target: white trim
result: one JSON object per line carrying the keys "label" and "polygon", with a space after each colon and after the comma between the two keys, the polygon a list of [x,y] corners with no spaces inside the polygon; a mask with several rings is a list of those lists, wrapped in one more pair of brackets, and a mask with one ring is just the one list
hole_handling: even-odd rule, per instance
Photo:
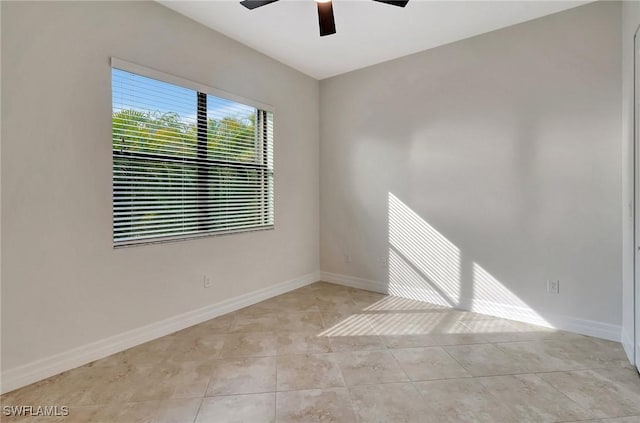
{"label": "white trim", "polygon": [[322,281],[323,281],[346,286],[381,293],[388,294],[388,289],[387,285],[381,282],[366,279],[353,276],[339,274],[327,272],[321,272],[320,275]]}
{"label": "white trim", "polygon": [[637,348],[640,343],[640,270],[637,265],[640,259],[638,251],[640,244],[639,234],[640,230],[640,187],[638,183],[640,168],[640,153],[638,119],[638,88],[637,81],[638,77],[637,48],[637,37],[640,30],[640,25],[638,25],[634,33],[633,48],[633,72],[632,76],[633,96],[633,119],[632,117],[633,129],[631,148],[632,159],[631,168],[631,198],[632,218],[631,227],[633,231],[632,235],[633,251],[631,258],[633,307],[632,313],[633,317],[631,343],[635,345],[632,362],[635,366],[637,370],[640,370],[640,349]]}
{"label": "white trim", "polygon": [[[621,326],[612,324],[569,316],[545,314],[544,319],[533,309],[492,302],[467,299],[462,299],[463,309],[517,321],[545,326],[618,342],[621,342]],[[321,277],[323,281],[371,291],[396,295],[418,300],[424,301],[425,295],[419,289],[402,287],[402,292],[397,292],[386,283],[357,277],[327,272],[321,272]],[[449,304],[440,304],[447,306]]]}
{"label": "white trim", "polygon": [[172,84],[191,89],[214,96],[248,105],[269,112],[274,112],[274,107],[270,105],[255,100],[242,97],[217,88],[208,86],[188,79],[173,75],[154,69],[123,60],[115,57],[111,57],[111,67]]}
{"label": "white trim", "polygon": [[632,338],[627,331],[623,330],[621,333],[621,342],[624,350],[631,364],[635,363],[634,362],[634,349],[633,342]]}
{"label": "white trim", "polygon": [[256,291],[245,294],[175,316],[76,348],[8,370],[2,371],[0,393],[5,393],[74,368],[155,339],[264,300],[307,285],[319,280],[319,272],[315,272]]}

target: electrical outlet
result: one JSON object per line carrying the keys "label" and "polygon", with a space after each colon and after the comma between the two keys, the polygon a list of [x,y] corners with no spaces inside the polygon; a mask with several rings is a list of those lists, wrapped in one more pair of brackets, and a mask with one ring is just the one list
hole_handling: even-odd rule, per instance
{"label": "electrical outlet", "polygon": [[206,275],[204,275],[203,278],[203,282],[204,288],[209,288],[213,285],[212,284],[211,278]]}
{"label": "electrical outlet", "polygon": [[550,293],[555,294],[559,294],[559,285],[560,281],[558,280],[547,280],[547,292]]}

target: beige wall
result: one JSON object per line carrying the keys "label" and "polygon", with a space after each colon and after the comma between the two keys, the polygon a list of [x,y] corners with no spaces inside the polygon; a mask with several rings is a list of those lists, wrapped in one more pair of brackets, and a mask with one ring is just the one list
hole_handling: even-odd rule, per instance
{"label": "beige wall", "polygon": [[[634,296],[633,263],[634,257],[633,216],[631,207],[633,203],[633,162],[634,124],[633,120],[634,58],[634,34],[640,23],[640,2],[632,1],[623,1],[622,6],[622,124],[622,226],[623,245],[622,249],[623,265],[623,287],[622,306],[623,310],[622,323],[622,341],[628,356],[633,357],[634,323]],[[640,338],[635,340],[640,346]],[[640,348],[637,356],[640,357]]]}
{"label": "beige wall", "polygon": [[[394,290],[456,306],[545,321],[551,325],[619,339],[621,319],[621,128],[620,3],[599,2],[325,80],[321,82],[321,270],[381,282]],[[560,295],[546,293],[546,279],[560,279]],[[386,268],[381,259],[390,260]]]}
{"label": "beige wall", "polygon": [[[318,271],[318,82],[153,2],[70,2],[18,3],[2,2],[2,270],[2,367],[3,371],[194,309]],[[275,106],[275,152],[276,230],[113,250],[111,236],[111,116],[110,55]],[[212,276],[213,288],[203,289],[202,275]]]}

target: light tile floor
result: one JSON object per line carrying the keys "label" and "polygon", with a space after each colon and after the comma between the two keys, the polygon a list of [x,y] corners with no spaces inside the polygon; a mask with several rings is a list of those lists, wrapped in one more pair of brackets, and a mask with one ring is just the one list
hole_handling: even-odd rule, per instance
{"label": "light tile floor", "polygon": [[0,418],[4,421],[123,422],[251,422],[422,422],[561,422],[582,421],[618,423],[640,422],[640,377],[628,363],[620,344],[560,331],[320,282],[139,346],[4,395],[1,405],[65,405],[71,408],[67,418]]}

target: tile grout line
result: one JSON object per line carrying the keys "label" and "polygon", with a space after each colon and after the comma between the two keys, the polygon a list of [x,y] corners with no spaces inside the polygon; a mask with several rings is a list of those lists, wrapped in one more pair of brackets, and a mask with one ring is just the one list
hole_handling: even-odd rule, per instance
{"label": "tile grout line", "polygon": [[200,410],[201,411],[204,404],[204,401],[206,397],[203,397],[200,402],[199,406],[196,412],[193,420],[192,423],[195,423],[197,420],[200,414]]}
{"label": "tile grout line", "polygon": [[[445,348],[445,346],[442,346],[441,349],[455,362],[469,374],[472,378],[476,376],[471,372],[471,370],[466,367],[458,360],[454,357],[452,353]],[[481,344],[479,345],[483,345],[485,344]]]}
{"label": "tile grout line", "polygon": [[[342,371],[342,367],[341,367],[339,362],[336,363],[340,372],[341,378],[343,383],[349,399],[349,403],[351,406],[351,410],[354,418],[357,418],[357,412],[356,408],[351,392],[350,386],[347,385]],[[347,289],[347,295],[353,300],[349,291]],[[329,339],[330,344],[333,350],[333,345]],[[324,319],[322,316],[323,321],[324,323]]]}
{"label": "tile grout line", "polygon": [[409,376],[405,369],[401,366],[399,362],[393,353],[393,351],[391,351],[387,350],[392,359],[396,364],[401,370],[405,376],[406,380],[409,382],[413,382],[411,378]]}
{"label": "tile grout line", "polygon": [[[483,376],[484,379],[490,377],[494,378],[499,377],[514,377],[520,375],[533,375],[537,377],[543,384],[548,386],[551,390],[556,392],[566,399],[571,403],[575,404],[578,408],[578,409],[582,410],[592,417],[589,418],[599,418],[594,416],[592,411],[583,407],[583,406],[572,399],[567,395],[563,392],[558,389],[538,376],[532,373],[524,373],[526,374],[506,375]],[[481,381],[478,381],[484,388],[488,393],[491,396],[498,401],[502,400],[495,395],[492,391],[484,386]],[[511,405],[507,404],[507,408],[511,409]]]}

